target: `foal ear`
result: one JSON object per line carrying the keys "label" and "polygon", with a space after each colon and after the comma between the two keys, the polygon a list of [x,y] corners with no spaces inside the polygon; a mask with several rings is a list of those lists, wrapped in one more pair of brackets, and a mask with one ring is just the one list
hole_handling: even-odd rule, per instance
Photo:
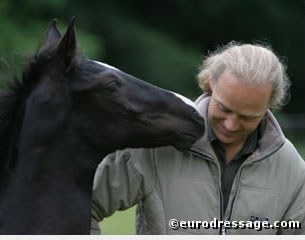
{"label": "foal ear", "polygon": [[46,30],[45,40],[44,44],[46,45],[51,43],[52,42],[59,40],[61,38],[61,34],[58,29],[57,26],[57,19],[53,19],[49,25],[47,31]]}
{"label": "foal ear", "polygon": [[59,44],[57,49],[57,53],[61,60],[63,60],[67,68],[67,72],[68,71],[72,64],[76,53],[76,45],[77,47],[76,39],[75,26],[74,21],[75,23],[75,18],[73,17],[70,22],[67,30],[65,34]]}

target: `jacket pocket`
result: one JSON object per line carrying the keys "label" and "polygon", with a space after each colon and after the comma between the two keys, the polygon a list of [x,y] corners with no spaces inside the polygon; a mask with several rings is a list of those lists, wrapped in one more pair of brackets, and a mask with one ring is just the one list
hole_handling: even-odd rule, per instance
{"label": "jacket pocket", "polygon": [[[259,188],[249,187],[242,186],[237,194],[231,214],[230,221],[242,221],[243,223],[248,222],[256,222],[251,228],[247,227],[239,228],[228,230],[231,234],[276,234],[278,229],[273,226],[275,221],[281,221],[284,214],[286,204],[286,200],[284,196],[276,192],[264,189]],[[265,228],[262,224],[257,222],[267,221],[271,225]]]}

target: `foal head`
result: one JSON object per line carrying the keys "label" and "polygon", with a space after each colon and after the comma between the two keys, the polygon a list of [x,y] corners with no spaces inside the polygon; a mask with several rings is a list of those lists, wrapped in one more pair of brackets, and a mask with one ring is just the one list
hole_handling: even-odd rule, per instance
{"label": "foal head", "polygon": [[187,104],[173,93],[159,88],[136,78],[106,64],[91,60],[77,53],[77,44],[74,23],[73,19],[69,25],[66,33],[62,36],[56,26],[57,21],[53,20],[47,30],[44,44],[29,63],[24,72],[22,81],[16,88],[14,93],[19,96],[19,105],[23,105],[22,109],[23,119],[20,123],[19,143],[26,142],[34,147],[39,148],[46,144],[57,141],[60,133],[67,132],[74,138],[98,152],[106,154],[115,150],[130,147],[156,147],[170,145],[182,150],[189,148],[204,132],[204,121],[193,107]]}

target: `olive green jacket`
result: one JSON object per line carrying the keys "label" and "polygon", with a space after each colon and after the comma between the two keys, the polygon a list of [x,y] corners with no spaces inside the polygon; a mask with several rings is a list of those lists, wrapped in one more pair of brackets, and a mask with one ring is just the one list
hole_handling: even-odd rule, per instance
{"label": "olive green jacket", "polygon": [[[238,171],[233,183],[226,213],[222,212],[221,176],[219,163],[208,139],[207,132],[188,152],[181,152],[171,147],[165,147],[153,149],[128,149],[116,152],[107,156],[98,167],[94,182],[93,206],[92,211],[92,234],[97,233],[97,223],[118,210],[124,210],[137,204],[136,223],[136,234],[266,234],[305,234],[305,163],[289,140],[285,138],[278,123],[269,110],[260,125],[260,138],[257,149],[242,165]],[[268,221],[271,225],[276,221],[298,221],[301,225],[301,229],[270,228],[257,230],[249,225],[251,229],[245,227],[250,221]],[[236,225],[218,228],[205,224],[189,225],[183,223],[178,230],[172,229],[168,223],[172,219],[184,221],[203,221],[212,222],[216,219],[238,224],[234,221],[244,221],[237,230]],[[198,109],[207,119],[206,115],[209,97],[202,95],[196,102]]]}

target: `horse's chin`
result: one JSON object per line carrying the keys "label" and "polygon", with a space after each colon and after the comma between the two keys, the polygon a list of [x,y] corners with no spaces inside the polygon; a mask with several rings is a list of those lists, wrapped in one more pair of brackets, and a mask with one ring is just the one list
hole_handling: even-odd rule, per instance
{"label": "horse's chin", "polygon": [[177,150],[181,151],[185,151],[190,150],[193,145],[197,141],[199,140],[200,136],[196,136],[188,133],[183,133],[178,137],[180,137],[180,141],[179,141],[173,145]]}
{"label": "horse's chin", "polygon": [[174,147],[179,151],[186,151],[190,149],[190,147],[183,145],[175,145]]}
{"label": "horse's chin", "polygon": [[194,141],[187,141],[189,142],[178,143],[174,145],[175,148],[180,151],[185,151],[190,150],[191,146],[192,148],[193,142]]}

